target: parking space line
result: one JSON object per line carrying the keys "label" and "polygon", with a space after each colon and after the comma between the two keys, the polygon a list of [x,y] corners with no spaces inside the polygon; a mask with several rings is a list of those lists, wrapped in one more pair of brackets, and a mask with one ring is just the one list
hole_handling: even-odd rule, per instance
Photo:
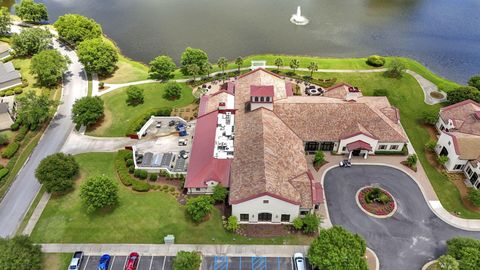
{"label": "parking space line", "polygon": [[140,262],[143,256],[139,256],[137,264],[137,268],[140,264]]}
{"label": "parking space line", "polygon": [[278,270],[280,270],[280,259],[278,256],[277,259]]}
{"label": "parking space line", "polygon": [[126,256],[122,270],[123,268],[124,270],[127,262],[128,256]]}
{"label": "parking space line", "polygon": [[109,264],[109,269],[111,270],[115,261],[116,256],[113,256],[112,262],[110,263]]}
{"label": "parking space line", "polygon": [[242,268],[242,258],[240,255],[239,266],[239,270],[243,269]]}
{"label": "parking space line", "polygon": [[150,263],[149,270],[151,270],[152,265],[153,261],[153,258],[156,256],[152,256],[151,259]]}
{"label": "parking space line", "polygon": [[162,270],[164,270],[166,261],[166,257],[168,256],[164,256],[163,267],[162,265]]}
{"label": "parking space line", "polygon": [[291,261],[291,266],[292,270],[294,269],[294,264],[293,259],[294,258],[290,257]]}
{"label": "parking space line", "polygon": [[90,256],[88,256],[83,268],[83,270],[85,270],[87,265],[90,258]]}
{"label": "parking space line", "polygon": [[214,256],[214,270],[216,270],[217,266],[217,256]]}

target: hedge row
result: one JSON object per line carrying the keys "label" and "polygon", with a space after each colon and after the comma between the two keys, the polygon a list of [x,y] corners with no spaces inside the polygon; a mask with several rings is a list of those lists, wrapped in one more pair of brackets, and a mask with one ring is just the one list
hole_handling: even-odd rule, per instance
{"label": "hedge row", "polygon": [[132,121],[127,130],[126,134],[127,136],[131,134],[133,134],[140,130],[145,123],[150,119],[152,115],[159,116],[170,116],[171,114],[172,108],[164,108],[160,109],[155,109],[148,111],[139,117]]}
{"label": "hedge row", "polygon": [[12,142],[5,148],[1,155],[4,158],[8,158],[8,159],[12,157],[18,150],[20,146],[19,143],[15,142]]}
{"label": "hedge row", "polygon": [[128,150],[121,150],[117,152],[115,163],[115,165],[118,176],[123,184],[126,186],[132,186],[132,189],[136,191],[143,192],[149,191],[150,187],[148,183],[138,180],[131,176],[125,164],[126,160],[130,159],[132,155],[132,152]]}
{"label": "hedge row", "polygon": [[16,95],[23,93],[23,89],[20,87],[18,87],[13,89],[2,91],[0,91],[0,97],[9,96],[13,96],[11,95],[18,94]]}
{"label": "hedge row", "polygon": [[3,168],[1,169],[0,170],[0,180],[2,179],[8,174],[9,170],[8,168]]}

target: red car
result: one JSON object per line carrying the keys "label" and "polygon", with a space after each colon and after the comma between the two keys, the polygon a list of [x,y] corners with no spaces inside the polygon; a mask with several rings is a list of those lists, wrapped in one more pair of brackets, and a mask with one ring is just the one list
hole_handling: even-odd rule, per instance
{"label": "red car", "polygon": [[125,270],[136,270],[137,268],[138,263],[139,259],[139,254],[136,252],[132,252],[128,257],[125,267]]}

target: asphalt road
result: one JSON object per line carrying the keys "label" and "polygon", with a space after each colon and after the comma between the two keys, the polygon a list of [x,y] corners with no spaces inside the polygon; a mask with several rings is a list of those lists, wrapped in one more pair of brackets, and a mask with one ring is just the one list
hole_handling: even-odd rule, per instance
{"label": "asphalt road", "polygon": [[[41,187],[34,175],[35,169],[43,158],[59,151],[65,142],[73,126],[71,118],[71,109],[74,102],[77,98],[87,95],[88,87],[88,82],[85,72],[74,51],[67,48],[63,47],[55,40],[53,46],[63,54],[68,56],[72,62],[66,74],[64,75],[63,94],[61,99],[63,103],[59,106],[56,116],[52,121],[27,162],[17,175],[16,179],[3,199],[0,203],[0,237],[8,237],[14,235],[25,214],[28,210],[37,193]],[[18,32],[18,27],[12,25],[12,31],[16,28]]]}
{"label": "asphalt road", "polygon": [[[443,254],[446,248],[446,241],[457,236],[480,238],[480,232],[469,232],[452,227],[438,218],[428,206],[418,186],[408,175],[397,169],[381,166],[355,165],[349,168],[334,168],[325,175],[324,186],[330,219],[334,225],[341,225],[347,229],[363,236],[366,240],[368,246],[375,251],[379,259],[381,269],[396,270],[411,270],[420,269],[427,262]],[[392,217],[384,219],[379,219],[369,216],[359,209],[355,201],[355,194],[362,186],[375,184],[389,191],[394,197],[398,204],[398,209]]]}

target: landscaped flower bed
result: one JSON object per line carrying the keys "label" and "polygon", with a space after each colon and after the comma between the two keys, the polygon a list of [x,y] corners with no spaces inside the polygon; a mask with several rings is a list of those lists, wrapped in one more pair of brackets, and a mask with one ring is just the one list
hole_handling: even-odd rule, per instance
{"label": "landscaped flower bed", "polygon": [[388,216],[393,213],[396,209],[396,205],[392,195],[388,192],[380,188],[376,187],[365,187],[360,190],[357,194],[357,199],[360,207],[367,212],[377,216],[383,217]]}

